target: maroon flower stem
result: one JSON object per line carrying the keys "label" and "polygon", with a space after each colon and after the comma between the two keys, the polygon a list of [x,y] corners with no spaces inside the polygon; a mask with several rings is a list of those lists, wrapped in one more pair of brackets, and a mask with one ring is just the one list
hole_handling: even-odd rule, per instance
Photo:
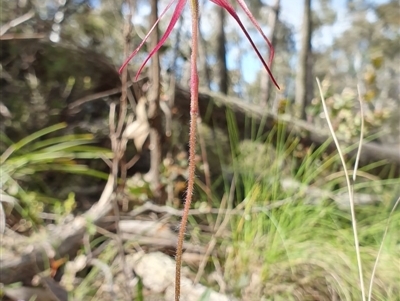
{"label": "maroon flower stem", "polygon": [[194,187],[196,165],[195,161],[196,131],[198,112],[198,87],[199,83],[197,66],[198,46],[198,19],[199,15],[198,10],[198,0],[191,0],[192,26],[192,41],[191,64],[191,71],[190,90],[191,94],[190,107],[190,114],[189,147],[189,169],[188,184],[184,208],[182,219],[179,231],[176,255],[175,293],[175,301],[180,301],[180,296],[181,269],[182,263],[182,252],[189,211],[191,205]]}

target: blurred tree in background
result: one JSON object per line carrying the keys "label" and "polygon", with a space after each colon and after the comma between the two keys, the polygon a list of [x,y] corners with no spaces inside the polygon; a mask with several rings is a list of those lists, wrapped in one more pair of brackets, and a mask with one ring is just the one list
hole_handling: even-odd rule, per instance
{"label": "blurred tree in background", "polygon": [[[323,81],[325,96],[332,111],[335,129],[346,137],[357,137],[360,120],[357,98],[357,84],[362,91],[366,123],[365,136],[378,133],[378,140],[399,146],[399,87],[398,82],[400,57],[398,24],[399,1],[389,1],[383,4],[373,4],[362,1],[349,1],[346,7],[341,8],[341,18],[335,11],[333,2],[326,0],[302,3],[306,13],[298,23],[307,25],[306,29],[293,27],[284,16],[284,5],[279,1],[249,1],[250,8],[255,12],[262,26],[268,30],[276,52],[273,69],[283,88],[280,92],[271,89],[265,73],[255,61],[251,51],[235,24],[224,18],[224,12],[206,1],[202,7],[201,16],[201,40],[200,63],[201,85],[232,96],[238,96],[245,102],[263,105],[265,109],[275,113],[287,112],[324,127],[325,122],[317,95],[313,88],[313,74]],[[15,1],[2,1],[1,54],[2,82],[1,99],[4,110],[2,128],[6,135],[17,139],[58,122],[69,122],[68,130],[74,132],[91,132],[101,141],[106,141],[108,105],[115,95],[104,95],[94,102],[84,98],[120,87],[118,75],[115,71],[123,59],[123,24],[127,9],[123,1],[90,0],[53,0],[35,1],[19,0]],[[184,15],[164,48],[160,58],[162,82],[167,83],[171,74],[177,83],[187,87],[189,72],[188,64],[190,31],[188,15]],[[132,45],[137,45],[149,27],[150,9],[146,2],[136,1],[133,19]],[[146,48],[132,63],[130,70],[136,70],[146,53]],[[326,41],[325,33],[336,27],[346,28]],[[257,37],[255,41],[261,52],[268,56],[267,46]],[[170,16],[170,11],[160,24],[162,32]],[[164,6],[167,1],[160,1],[158,6]],[[169,93],[165,85],[162,93]],[[250,22],[243,17],[246,26]],[[83,105],[75,102],[83,99]]]}
{"label": "blurred tree in background", "polygon": [[[313,85],[313,74],[322,80],[327,101],[332,111],[335,129],[343,136],[349,138],[358,137],[361,120],[357,98],[357,84],[362,91],[366,124],[365,137],[375,133],[380,142],[399,146],[399,76],[400,51],[398,25],[399,1],[389,1],[383,4],[373,4],[362,1],[349,1],[338,15],[331,0],[307,1],[299,5],[298,12],[304,11],[303,20],[298,20],[299,28],[293,27],[285,15],[285,5],[280,1],[253,1],[247,2],[274,43],[276,53],[273,69],[282,87],[282,92],[272,89],[265,73],[254,59],[254,55],[235,25],[225,18],[222,10],[207,2],[202,6],[201,17],[200,73],[202,86],[232,96],[240,97],[245,102],[262,105],[264,109],[278,114],[287,112],[325,128],[325,119],[321,112],[320,102]],[[35,1],[20,0],[16,1],[2,1],[1,28],[1,95],[3,118],[2,129],[7,136],[17,139],[58,122],[68,122],[67,133],[93,133],[99,144],[108,148],[107,136],[108,106],[115,98],[120,82],[116,69],[123,61],[123,25],[126,14],[125,2],[100,0],[53,0]],[[162,50],[160,55],[162,94],[170,95],[170,77],[186,88],[189,78],[189,43],[190,35],[189,16],[185,14]],[[145,1],[136,1],[132,20],[133,30],[131,45],[137,45],[149,27],[151,10]],[[144,49],[131,64],[130,69],[136,70],[150,47],[146,44]],[[254,38],[261,52],[268,56],[267,47],[260,39]],[[325,33],[336,28],[346,28],[328,39]],[[164,30],[171,13],[161,20],[160,31]],[[159,7],[166,5],[166,1],[159,1]],[[246,26],[251,23],[242,16]],[[251,35],[255,31],[249,26]],[[155,77],[149,73],[150,79]]]}
{"label": "blurred tree in background", "polygon": [[[383,4],[373,4],[361,1],[349,1],[346,8],[342,8],[341,14],[347,14],[338,18],[330,1],[320,0],[312,4],[312,27],[308,33],[313,51],[306,66],[307,74],[314,74],[329,85],[328,96],[339,97],[345,89],[355,91],[357,84],[361,87],[367,110],[367,121],[372,125],[394,128],[398,113],[393,109],[398,103],[399,90],[397,81],[399,60],[398,1],[389,1]],[[281,92],[271,92],[260,65],[255,62],[249,48],[231,21],[224,21],[224,14],[207,1],[202,8],[202,34],[201,69],[205,69],[206,75],[202,76],[202,85],[221,92],[241,97],[253,103],[265,103],[272,109],[276,109],[281,101],[294,109],[295,94],[303,94],[309,107],[306,111],[309,118],[319,111],[312,99],[316,92],[311,90],[312,84],[295,84],[295,77],[302,73],[300,40],[305,34],[279,15],[282,4],[278,1],[267,3],[260,1],[249,1],[249,5],[257,14],[259,21],[272,38],[276,52],[274,71],[283,87]],[[118,66],[123,59],[122,55],[124,8],[123,1],[73,1],[54,1],[47,0],[39,2],[23,1],[2,1],[2,8],[2,40],[2,59],[3,81],[11,70],[11,57],[21,51],[21,47],[11,48],[14,43],[38,44],[48,40],[53,41],[52,48],[63,47],[86,50],[107,58],[111,64]],[[187,15],[179,21],[182,26],[176,29],[164,48],[161,60],[162,72],[171,71],[182,85],[187,85],[189,51],[188,44],[190,31]],[[150,7],[141,1],[137,1],[134,16],[132,20],[136,34],[132,36],[133,45],[137,45],[149,26]],[[68,68],[62,65],[63,59],[72,64],[78,59],[66,59],[55,52],[52,66],[40,66],[50,79],[56,70],[68,73]],[[317,46],[327,28],[347,28],[333,37],[330,42]],[[47,100],[56,102],[62,107],[54,98],[40,101],[36,95],[35,110],[42,111],[36,118],[49,118],[43,115]],[[30,13],[35,14],[17,26],[8,26],[10,22]],[[72,85],[75,91],[81,80],[71,78],[62,80],[59,84]],[[392,131],[385,139],[394,143],[398,135]],[[266,45],[256,38],[259,49],[267,55]],[[143,51],[130,68],[135,69],[145,54]],[[347,100],[333,101],[344,110]],[[3,101],[7,108],[16,100],[6,104],[10,98],[4,96]],[[169,14],[161,21],[161,30],[165,27]],[[21,59],[29,65],[29,53]],[[213,20],[218,20],[218,26],[211,26]],[[81,72],[76,71],[74,77],[79,76]],[[25,84],[32,85],[26,78]],[[160,1],[160,6],[165,5],[164,1]],[[305,89],[308,94],[300,91]],[[55,103],[47,106],[54,107]]]}

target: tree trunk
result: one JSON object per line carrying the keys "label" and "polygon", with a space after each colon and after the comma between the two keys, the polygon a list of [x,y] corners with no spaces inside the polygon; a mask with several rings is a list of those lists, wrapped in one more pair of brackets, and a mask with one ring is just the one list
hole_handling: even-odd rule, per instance
{"label": "tree trunk", "polygon": [[223,8],[217,6],[217,12],[218,16],[217,21],[218,22],[217,29],[216,37],[217,47],[217,58],[216,71],[217,75],[216,78],[218,87],[220,92],[227,95],[228,89],[228,75],[226,59],[226,38],[224,29],[225,23],[225,12]]}
{"label": "tree trunk", "polygon": [[[161,195],[159,173],[159,169],[161,162],[161,145],[163,134],[160,110],[160,65],[158,51],[152,57],[149,77],[151,82],[151,87],[148,96],[149,105],[148,114],[148,118],[150,126],[150,157],[151,161],[150,165],[150,169],[147,175],[149,176],[151,184],[151,188],[155,202],[159,203]],[[158,20],[158,0],[151,0],[151,5],[150,24],[152,25]],[[152,49],[157,45],[159,38],[159,31],[157,26],[152,33],[151,36],[150,48]]]}
{"label": "tree trunk", "polygon": [[312,30],[311,7],[311,0],[305,0],[304,5],[304,10],[302,30],[301,47],[298,60],[298,66],[296,72],[296,92],[295,97],[296,113],[298,118],[302,119],[306,119],[306,108],[310,103],[312,99],[313,95],[312,65],[312,51],[311,44]]}
{"label": "tree trunk", "polygon": [[200,85],[206,87],[210,89],[211,87],[211,82],[210,69],[207,63],[207,46],[199,26],[199,67],[200,81]]}

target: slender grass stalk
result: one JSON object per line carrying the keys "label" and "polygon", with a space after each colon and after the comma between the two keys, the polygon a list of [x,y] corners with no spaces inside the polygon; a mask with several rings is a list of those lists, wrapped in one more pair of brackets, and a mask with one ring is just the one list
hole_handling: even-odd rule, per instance
{"label": "slender grass stalk", "polygon": [[[323,94],[321,85],[319,79],[316,79],[321,98],[322,103],[324,111],[327,121],[329,129],[331,133],[337,149],[340,159],[344,169],[345,177],[347,185],[349,196],[351,215],[352,226],[356,253],[359,275],[360,286],[361,288],[362,300],[366,301],[365,288],[363,274],[362,262],[361,258],[357,228],[357,223],[356,219],[354,201],[353,186],[350,180],[349,174],[347,170],[346,163],[337,138],[330,120],[329,114]],[[354,180],[356,172],[354,172],[353,176]],[[359,150],[357,157],[359,157]],[[362,143],[360,140],[360,145]]]}

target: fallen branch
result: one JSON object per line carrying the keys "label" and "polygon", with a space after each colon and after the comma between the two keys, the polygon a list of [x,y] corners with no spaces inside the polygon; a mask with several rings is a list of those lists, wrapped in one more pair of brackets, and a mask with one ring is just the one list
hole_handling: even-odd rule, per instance
{"label": "fallen branch", "polygon": [[33,10],[32,10],[27,13],[7,23],[0,28],[0,36],[3,36],[6,32],[12,28],[17,26],[29,20],[34,17],[35,13]]}
{"label": "fallen branch", "polygon": [[72,222],[57,226],[53,229],[47,229],[34,234],[29,238],[13,233],[11,230],[7,230],[5,234],[0,237],[4,251],[0,259],[0,282],[4,284],[9,284],[21,281],[25,283],[29,283],[34,275],[48,268],[49,259],[56,258],[61,258],[67,256],[73,256],[80,247],[82,239],[86,231],[87,225],[91,223],[95,225],[99,224],[101,220],[111,209],[111,202],[115,178],[110,176],[98,203],[94,204],[84,215],[76,217]]}
{"label": "fallen branch", "polygon": [[[290,115],[285,114],[277,115],[267,111],[260,109],[260,106],[247,103],[243,100],[202,89],[199,98],[199,110],[202,121],[210,126],[227,130],[227,124],[226,110],[230,109],[234,114],[241,139],[245,138],[246,121],[251,118],[254,123],[256,128],[263,127],[261,132],[262,134],[270,132],[277,123],[282,122],[287,126],[287,133],[299,137],[302,144],[306,146],[311,146],[318,147],[329,140],[329,134],[327,130],[319,129],[313,124],[297,119]],[[363,143],[363,148],[360,157],[360,166],[364,166],[370,163],[382,161],[395,166],[398,174],[400,170],[400,152],[398,148],[371,142]],[[174,106],[173,110],[182,122],[187,123],[189,116],[189,111],[190,96],[189,91],[176,85]],[[349,141],[339,137],[340,143],[344,146],[358,145],[357,141]],[[357,149],[355,146],[347,155],[351,157],[356,157]],[[328,147],[328,152],[336,150],[333,141]],[[205,116],[210,112],[211,116]]]}

